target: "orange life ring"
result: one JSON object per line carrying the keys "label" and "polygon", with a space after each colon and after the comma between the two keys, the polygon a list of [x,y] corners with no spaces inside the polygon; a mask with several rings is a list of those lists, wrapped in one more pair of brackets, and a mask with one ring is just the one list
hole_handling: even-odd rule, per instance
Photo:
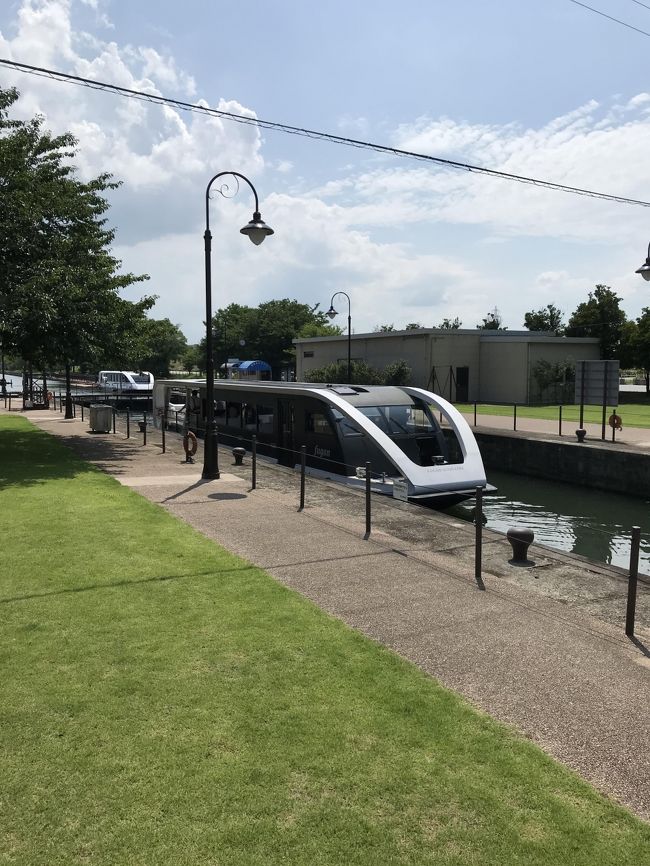
{"label": "orange life ring", "polygon": [[622,430],[622,419],[615,412],[609,417],[608,422],[610,427],[615,430]]}
{"label": "orange life ring", "polygon": [[195,454],[197,450],[198,444],[196,435],[191,431],[187,431],[183,438],[183,447],[185,452],[191,456]]}
{"label": "orange life ring", "polygon": [[54,395],[53,392],[49,391],[47,393],[47,398],[48,402],[52,401],[54,399]]}

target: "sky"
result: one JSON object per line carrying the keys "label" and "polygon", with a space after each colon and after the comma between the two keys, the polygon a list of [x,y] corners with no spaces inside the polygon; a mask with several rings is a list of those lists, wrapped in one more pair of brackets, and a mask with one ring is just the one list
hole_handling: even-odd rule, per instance
{"label": "sky", "polygon": [[[171,319],[193,343],[205,332],[204,250],[205,193],[209,178],[221,171],[239,171],[256,186],[263,218],[276,233],[256,248],[238,231],[252,216],[254,197],[246,184],[214,192],[209,205],[213,241],[212,308],[290,298],[327,310],[335,291],[349,294],[353,332],[362,334],[384,324],[433,326],[456,317],[473,329],[495,306],[509,330],[522,329],[525,313],[553,303],[568,316],[599,282],[613,287],[630,319],[650,304],[650,285],[634,272],[646,258],[650,236],[650,208],[586,198],[142,102],[0,67],[0,87],[16,86],[21,94],[14,116],[42,115],[52,132],[71,131],[79,141],[76,165],[83,180],[108,171],[123,183],[111,196],[110,222],[116,229],[114,252],[126,270],[151,276],[123,293],[133,301],[145,293],[159,296],[151,316]],[[274,1],[208,0],[5,0],[0,9],[0,57],[245,115],[650,202],[650,83],[647,64],[649,38],[568,1],[401,0]],[[650,8],[631,0],[592,0],[593,7],[650,34]],[[347,301],[338,297],[339,325],[346,327]]]}

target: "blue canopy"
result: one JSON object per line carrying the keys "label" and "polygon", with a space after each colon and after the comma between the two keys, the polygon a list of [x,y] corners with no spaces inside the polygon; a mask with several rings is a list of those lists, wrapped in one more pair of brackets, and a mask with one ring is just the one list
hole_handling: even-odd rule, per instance
{"label": "blue canopy", "polygon": [[267,362],[260,360],[253,360],[251,361],[247,361],[241,362],[238,368],[239,372],[251,373],[254,372],[271,372],[271,367]]}

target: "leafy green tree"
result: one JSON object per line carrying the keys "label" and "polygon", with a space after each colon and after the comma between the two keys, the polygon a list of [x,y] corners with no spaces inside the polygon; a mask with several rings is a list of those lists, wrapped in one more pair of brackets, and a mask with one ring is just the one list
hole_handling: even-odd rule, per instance
{"label": "leafy green tree", "polygon": [[425,326],[420,323],[410,323],[405,326],[405,330],[416,330],[423,329]]}
{"label": "leafy green tree", "polygon": [[164,378],[169,376],[172,363],[183,358],[187,351],[187,340],[179,327],[166,318],[161,320],[145,319],[142,325],[141,347],[135,358],[134,366],[140,369],[150,371],[156,378]]}
{"label": "leafy green tree", "polygon": [[546,307],[536,311],[527,312],[525,315],[524,327],[531,331],[552,332],[558,335],[564,334],[563,313],[554,304],[549,303]]}
{"label": "leafy green tree", "polygon": [[447,330],[456,330],[462,328],[462,323],[457,316],[452,320],[446,317],[437,327],[438,329]]}
{"label": "leafy green tree", "polygon": [[409,384],[411,380],[412,370],[405,360],[402,359],[389,363],[382,371],[383,384],[388,385],[400,386]]}
{"label": "leafy green tree", "polygon": [[[304,379],[307,382],[330,383],[347,383],[347,361],[338,361],[310,371],[305,374]],[[351,384],[363,385],[368,384],[384,384],[384,378],[382,372],[371,367],[364,362],[353,360],[351,364]]]}
{"label": "leafy green tree", "polygon": [[566,336],[594,337],[599,339],[602,358],[607,359],[620,358],[624,333],[624,326],[627,320],[626,315],[620,307],[621,298],[609,287],[599,283],[593,291],[588,292],[588,300],[580,304],[572,314],[566,328]]}
{"label": "leafy green tree", "polygon": [[507,330],[507,328],[502,325],[502,317],[497,307],[495,306],[492,311],[488,313],[481,323],[476,326],[477,329],[486,330]]}
{"label": "leafy green tree", "polygon": [[[255,308],[236,304],[218,310],[212,320],[215,335],[216,367],[221,366],[227,357],[243,357],[264,360],[272,366],[274,378],[278,378],[282,369],[295,364],[295,350],[292,341],[302,335],[310,336],[305,330],[314,329],[320,335],[328,336],[340,334],[340,327],[331,325],[325,313],[318,309],[318,305],[312,306],[288,299],[266,301]],[[205,352],[205,340],[201,344]]]}
{"label": "leafy green tree", "polygon": [[145,277],[119,273],[121,263],[109,253],[114,233],[106,224],[107,201],[103,194],[119,186],[106,173],[84,184],[76,178],[73,162],[77,142],[70,134],[54,137],[42,128],[42,117],[26,121],[12,120],[8,114],[18,98],[17,90],[0,90],[0,288],[0,324],[3,346],[21,355],[29,368],[64,365],[68,383],[66,417],[71,415],[69,379],[71,366],[102,354],[116,337],[118,324],[134,323],[154,298],[144,299],[140,306],[130,305],[128,315],[118,291]]}
{"label": "leafy green tree", "polygon": [[396,331],[395,325],[391,323],[389,324],[384,324],[378,325],[373,328],[373,332],[378,333],[392,332]]}

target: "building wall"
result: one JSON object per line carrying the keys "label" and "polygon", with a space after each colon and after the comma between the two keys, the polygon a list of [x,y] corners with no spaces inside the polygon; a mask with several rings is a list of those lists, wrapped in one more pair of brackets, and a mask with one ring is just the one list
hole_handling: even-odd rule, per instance
{"label": "building wall", "polygon": [[[574,360],[599,358],[598,340],[548,336],[525,332],[489,332],[477,330],[422,330],[352,335],[351,348],[352,360],[364,361],[372,367],[382,369],[388,364],[403,358],[412,369],[412,385],[435,391],[447,399],[456,400],[457,396],[454,384],[459,368],[468,367],[468,401],[528,403],[531,366],[541,359],[554,363],[570,358]],[[307,372],[337,361],[346,361],[348,349],[347,335],[330,338],[316,338],[296,341],[296,377],[301,381]]]}

